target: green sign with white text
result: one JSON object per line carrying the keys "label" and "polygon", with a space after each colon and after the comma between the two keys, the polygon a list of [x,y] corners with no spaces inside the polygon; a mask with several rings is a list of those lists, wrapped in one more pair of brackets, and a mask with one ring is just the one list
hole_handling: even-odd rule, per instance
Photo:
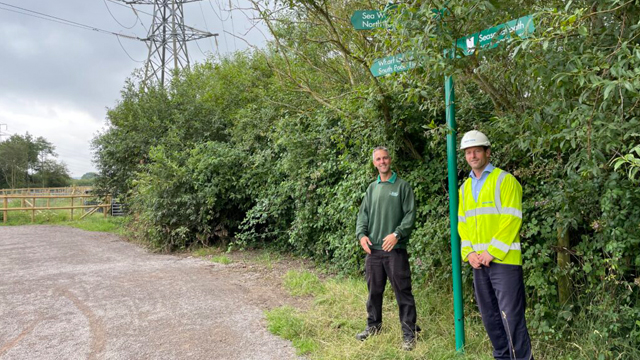
{"label": "green sign with white text", "polygon": [[521,38],[525,38],[535,31],[535,28],[531,14],[517,19],[513,20],[482,31],[457,40],[456,45],[463,53],[465,57],[472,54],[477,50],[486,49],[490,49],[498,46],[500,42],[504,41],[510,37],[513,32]]}
{"label": "green sign with white text", "polygon": [[386,17],[383,11],[375,10],[359,10],[355,11],[351,18],[351,22],[355,30],[370,30],[376,28],[381,28],[386,26]]}
{"label": "green sign with white text", "polygon": [[378,59],[374,60],[374,62],[370,69],[371,73],[376,77],[395,73],[409,70],[415,68],[417,65],[410,53],[402,53],[396,55]]}

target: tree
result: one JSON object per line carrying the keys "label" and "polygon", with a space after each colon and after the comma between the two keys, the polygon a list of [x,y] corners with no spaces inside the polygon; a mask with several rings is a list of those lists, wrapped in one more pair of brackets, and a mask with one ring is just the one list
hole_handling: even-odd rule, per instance
{"label": "tree", "polygon": [[81,180],[89,180],[94,179],[99,176],[97,173],[93,172],[89,172],[82,175]]}
{"label": "tree", "polygon": [[32,177],[34,185],[42,187],[62,187],[70,185],[71,179],[66,164],[60,162],[60,163],[52,159],[45,159],[39,166],[37,171]]}
{"label": "tree", "polygon": [[63,186],[68,184],[70,179],[66,166],[62,163],[58,163],[53,159],[57,156],[55,152],[55,147],[43,137],[39,137],[35,138],[27,132],[24,136],[18,135],[13,135],[8,139],[0,143],[0,181],[0,186],[4,187],[15,188],[34,186],[46,187],[53,186]]}

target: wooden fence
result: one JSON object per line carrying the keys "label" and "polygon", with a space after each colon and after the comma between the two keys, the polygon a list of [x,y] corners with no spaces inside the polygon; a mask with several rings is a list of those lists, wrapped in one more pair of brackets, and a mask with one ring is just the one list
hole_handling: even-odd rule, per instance
{"label": "wooden fence", "polygon": [[[74,209],[91,209],[82,215],[81,219],[96,212],[98,209],[103,208],[104,217],[106,218],[110,205],[110,196],[107,195],[103,204],[88,205],[84,205],[84,201],[81,201],[79,205],[74,204],[74,199],[96,198],[96,195],[82,194],[70,194],[68,195],[0,195],[2,206],[0,209],[3,213],[3,222],[6,223],[9,211],[20,211],[31,212],[31,221],[35,223],[35,218],[36,212],[40,212],[44,210],[70,210],[71,220],[73,220]],[[71,199],[69,206],[50,206],[51,199],[66,199]],[[9,207],[10,199],[20,199],[22,204],[18,207]],[[46,199],[48,205],[38,207],[36,205],[37,199]]]}
{"label": "wooden fence", "polygon": [[5,195],[82,195],[92,190],[92,186],[71,186],[67,187],[41,188],[27,188],[5,189],[0,189],[0,196]]}

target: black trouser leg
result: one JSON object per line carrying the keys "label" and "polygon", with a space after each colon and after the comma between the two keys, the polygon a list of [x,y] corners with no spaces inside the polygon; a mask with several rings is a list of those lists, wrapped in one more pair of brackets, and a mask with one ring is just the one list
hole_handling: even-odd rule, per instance
{"label": "black trouser leg", "polygon": [[367,327],[377,327],[381,326],[382,320],[382,312],[383,296],[386,284],[387,275],[384,268],[380,254],[383,251],[371,249],[372,252],[366,256],[365,263],[365,273],[369,294],[367,302],[367,314],[368,312],[367,323]]}
{"label": "black trouser leg", "polygon": [[490,272],[491,268],[482,267],[479,269],[474,269],[474,285],[476,298],[479,310],[481,314],[482,320],[485,328],[494,348],[493,355],[495,359],[509,359],[509,348],[507,336],[502,323],[498,301],[494,292],[491,281]]}
{"label": "black trouser leg", "polygon": [[407,251],[404,249],[396,249],[386,254],[384,265],[394,291],[399,308],[399,317],[401,324],[404,338],[411,338],[415,337],[416,327],[416,320],[417,316],[415,302],[412,292],[410,264],[409,264]]}
{"label": "black trouser leg", "polygon": [[521,359],[528,360],[532,358],[530,339],[526,326],[525,315],[525,295],[522,270],[521,266],[492,263],[490,267],[483,267],[479,269],[474,269],[474,282],[476,297],[484,325],[494,348],[493,354],[495,359]]}

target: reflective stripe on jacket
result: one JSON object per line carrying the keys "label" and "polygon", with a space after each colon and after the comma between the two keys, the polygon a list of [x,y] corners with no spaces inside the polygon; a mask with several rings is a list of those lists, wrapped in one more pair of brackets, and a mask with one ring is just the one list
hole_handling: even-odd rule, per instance
{"label": "reflective stripe on jacket", "polygon": [[471,178],[467,179],[459,189],[458,229],[461,240],[461,254],[464,261],[468,261],[468,254],[474,251],[479,254],[487,250],[495,258],[493,262],[515,265],[522,265],[522,261],[519,231],[522,223],[522,190],[521,186],[514,176],[496,167],[488,176],[479,193],[477,203],[472,194]]}

